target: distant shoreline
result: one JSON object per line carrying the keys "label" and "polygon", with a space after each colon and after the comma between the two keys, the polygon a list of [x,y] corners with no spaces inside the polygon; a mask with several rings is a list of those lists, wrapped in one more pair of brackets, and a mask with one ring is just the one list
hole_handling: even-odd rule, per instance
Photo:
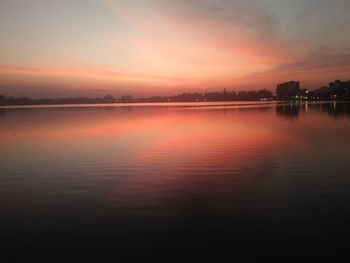
{"label": "distant shoreline", "polygon": [[139,103],[135,102],[125,103],[98,103],[76,104],[61,104],[21,105],[0,105],[0,109],[39,109],[52,108],[50,109],[59,108],[103,108],[105,107],[110,108],[139,107],[153,107],[184,108],[193,108],[216,107],[235,107],[258,106],[281,105],[286,105],[291,103],[296,104],[304,103],[308,103],[327,104],[335,102],[340,103],[350,103],[350,101],[294,101],[272,100],[267,101],[227,101],[205,102],[149,102]]}
{"label": "distant shoreline", "polygon": [[35,99],[27,97],[8,97],[4,95],[0,95],[0,107],[9,106],[17,106],[66,105],[117,105],[147,103],[165,104],[172,103],[212,103],[263,102],[310,101],[346,101],[350,100],[350,81],[337,81],[330,83],[329,87],[325,87],[312,91],[305,89],[300,89],[300,83],[296,81],[291,81],[277,85],[276,93],[266,89],[243,91],[228,91],[224,88],[222,92],[208,92],[202,93],[198,92],[192,93],[185,93],[167,96],[158,96],[135,98],[129,94],[123,95],[117,98],[109,94],[101,97],[72,97],[50,98],[43,98]]}
{"label": "distant shoreline", "polygon": [[254,100],[256,101],[218,101],[204,102],[206,101],[200,102],[132,102],[124,103],[120,102],[112,103],[84,103],[80,104],[76,103],[58,104],[42,104],[20,105],[0,105],[0,109],[23,108],[64,108],[87,107],[143,107],[141,106],[170,107],[168,106],[175,107],[177,106],[182,107],[196,107],[219,106],[237,106],[260,105],[275,104],[279,104],[279,101],[272,100],[270,101],[260,101]]}

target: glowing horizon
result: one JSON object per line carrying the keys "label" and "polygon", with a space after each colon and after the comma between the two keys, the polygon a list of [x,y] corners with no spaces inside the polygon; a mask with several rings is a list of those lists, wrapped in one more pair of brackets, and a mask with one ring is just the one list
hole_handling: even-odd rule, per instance
{"label": "glowing horizon", "polygon": [[91,92],[109,93],[116,95],[127,93],[138,95],[171,94],[182,91],[206,91],[225,88],[232,90],[265,88],[273,90],[276,83],[294,79],[301,81],[304,88],[317,88],[335,79],[350,79],[350,31],[349,2],[342,0],[329,1],[325,0],[238,0],[234,1],[222,0],[217,1],[205,0],[91,0],[83,1],[5,0],[0,2],[0,92],[6,95],[21,94],[36,97],[41,95],[72,94]]}

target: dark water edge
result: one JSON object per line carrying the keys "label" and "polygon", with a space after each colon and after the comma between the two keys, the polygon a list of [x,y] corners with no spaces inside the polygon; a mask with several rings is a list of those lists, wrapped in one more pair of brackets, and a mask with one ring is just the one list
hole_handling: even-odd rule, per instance
{"label": "dark water edge", "polygon": [[1,166],[0,187],[0,219],[1,245],[3,254],[41,256],[45,254],[64,255],[70,252],[82,257],[90,255],[124,257],[157,256],[166,255],[172,257],[190,255],[200,258],[228,256],[232,259],[243,258],[297,259],[302,256],[319,257],[325,254],[347,252],[349,245],[350,221],[350,162],[350,110],[348,103],[331,103],[319,104],[289,104],[234,108],[228,106],[200,109],[173,108],[167,109],[55,109],[7,110],[0,117]]}

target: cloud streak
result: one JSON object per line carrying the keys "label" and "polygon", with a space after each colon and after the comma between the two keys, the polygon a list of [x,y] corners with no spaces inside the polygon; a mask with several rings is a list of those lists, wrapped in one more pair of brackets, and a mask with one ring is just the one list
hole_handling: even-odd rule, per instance
{"label": "cloud streak", "polygon": [[[117,0],[85,1],[77,0],[73,7],[70,1],[59,1],[55,7],[47,1],[40,1],[41,5],[36,5],[37,10],[27,5],[25,14],[19,0],[3,0],[0,15],[1,32],[11,32],[12,35],[0,33],[1,60],[3,65],[0,69],[0,83],[16,85],[35,84],[54,85],[54,81],[61,80],[67,89],[78,82],[81,87],[89,85],[93,79],[96,86],[100,85],[101,89],[115,85],[117,91],[121,86],[135,93],[162,93],[167,90],[170,94],[177,88],[194,90],[249,87],[254,88],[274,88],[275,83],[291,79],[298,79],[311,89],[325,84],[334,78],[349,78],[350,59],[350,19],[348,12],[350,5],[349,1],[341,0],[328,1],[324,0],[236,0]],[[32,29],[29,25],[36,26],[31,42],[23,43]],[[43,14],[42,21],[34,20],[32,15],[38,12],[38,7]],[[46,20],[54,25],[54,32],[44,25]],[[66,20],[71,22],[71,30],[67,25]],[[17,19],[17,24],[13,24],[13,18]]]}

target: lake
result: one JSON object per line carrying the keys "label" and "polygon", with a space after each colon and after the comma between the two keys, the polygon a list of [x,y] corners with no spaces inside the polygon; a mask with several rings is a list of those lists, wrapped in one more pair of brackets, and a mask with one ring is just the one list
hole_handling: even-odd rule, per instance
{"label": "lake", "polygon": [[92,105],[9,108],[0,108],[0,228],[2,247],[15,253],[34,254],[44,250],[84,249],[86,253],[92,250],[150,254],[162,252],[176,253],[216,251],[236,253],[241,249],[254,248],[316,253],[324,248],[348,249],[345,241],[350,233],[350,104],[338,102],[270,103],[197,103],[122,105]]}

